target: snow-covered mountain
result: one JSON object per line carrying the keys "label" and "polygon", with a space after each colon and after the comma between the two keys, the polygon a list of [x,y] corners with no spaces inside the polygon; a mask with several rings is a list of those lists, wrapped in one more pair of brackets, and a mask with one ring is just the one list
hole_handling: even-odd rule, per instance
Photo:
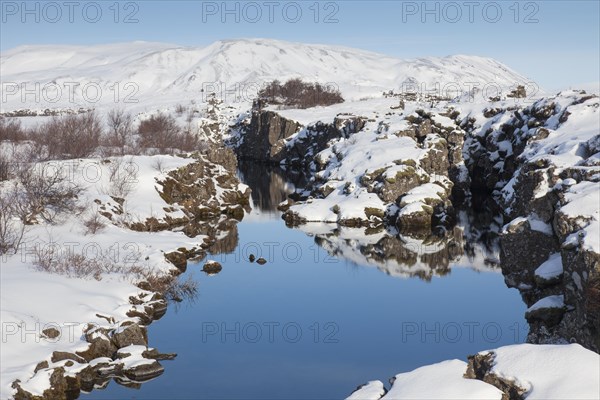
{"label": "snow-covered mountain", "polygon": [[[407,84],[430,90],[439,87],[469,89],[474,84],[491,84],[504,88],[526,83],[527,79],[503,64],[490,58],[460,55],[437,58],[432,57],[404,60],[366,51],[342,47],[296,43],[263,39],[220,40],[206,47],[186,47],[159,43],[137,42],[90,46],[22,46],[0,54],[0,68],[4,94],[2,101],[2,109],[54,107],[77,104],[83,106],[111,103],[116,99],[121,102],[129,95],[129,100],[160,102],[180,101],[199,97],[202,89],[213,92],[216,83],[221,84],[220,89],[255,94],[257,85],[273,79],[285,80],[294,77],[336,85],[346,98],[359,98],[379,94],[384,90],[398,89]],[[19,92],[23,88],[34,91],[36,82],[40,84],[39,101],[30,93],[23,99]],[[98,87],[103,91],[96,102]],[[77,85],[74,96],[68,97]],[[83,87],[87,96],[80,94]]]}

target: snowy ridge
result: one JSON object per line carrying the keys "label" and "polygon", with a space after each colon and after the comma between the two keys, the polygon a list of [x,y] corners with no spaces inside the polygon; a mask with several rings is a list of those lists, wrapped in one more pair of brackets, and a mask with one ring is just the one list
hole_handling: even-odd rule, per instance
{"label": "snowy ridge", "polygon": [[[527,83],[527,79],[496,60],[475,56],[457,55],[440,58],[432,57],[404,60],[362,50],[333,46],[295,43],[266,39],[241,39],[218,41],[206,47],[185,47],[160,43],[138,42],[89,46],[21,46],[0,54],[1,77],[4,84],[20,84],[29,89],[39,85],[55,84],[63,89],[63,93],[49,92],[46,97],[54,102],[45,101],[43,94],[38,102],[30,95],[23,102],[19,93],[7,89],[8,96],[2,105],[2,111],[39,106],[59,107],[74,103],[68,97],[69,86],[76,82],[82,87],[93,82],[102,89],[102,97],[91,106],[114,103],[115,82],[122,96],[135,92],[131,87],[125,88],[125,83],[134,83],[139,89],[133,97],[140,102],[157,102],[156,95],[160,95],[161,104],[201,97],[202,88],[214,90],[214,82],[222,82],[229,91],[239,85],[248,89],[239,91],[256,93],[256,85],[275,79],[284,80],[295,77],[337,85],[346,98],[353,99],[379,94],[384,90],[397,90],[404,85],[414,85],[429,90],[435,89],[435,85],[457,84],[466,91],[475,84],[480,86],[489,83],[505,88]],[[84,107],[85,100],[77,87],[73,101]]]}

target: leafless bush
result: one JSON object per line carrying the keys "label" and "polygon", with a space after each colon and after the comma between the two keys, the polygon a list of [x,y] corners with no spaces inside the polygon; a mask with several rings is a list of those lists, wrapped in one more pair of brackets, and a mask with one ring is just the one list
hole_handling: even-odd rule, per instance
{"label": "leafless bush", "polygon": [[169,115],[162,114],[152,115],[149,119],[141,121],[138,131],[140,138],[141,147],[157,149],[162,154],[172,154],[175,150],[186,151],[193,151],[197,149],[199,142],[199,136],[191,130],[191,124],[188,124],[188,129],[182,130],[173,117]]}
{"label": "leafless bush", "polygon": [[156,157],[153,162],[152,165],[152,166],[157,172],[162,173],[164,172],[164,159],[160,157]]}
{"label": "leafless bush", "polygon": [[191,124],[196,115],[199,111],[195,109],[192,107],[190,107],[187,112],[186,117],[186,123]]}
{"label": "leafless bush", "polygon": [[107,194],[114,197],[124,198],[128,197],[135,187],[138,181],[138,166],[131,159],[127,160],[124,157],[112,159],[109,165],[109,188],[103,191]]}
{"label": "leafless bush", "polygon": [[34,248],[34,263],[39,269],[50,273],[54,273],[79,278],[93,278],[97,280],[101,280],[103,274],[119,273],[126,274],[130,271],[132,267],[117,263],[114,259],[104,254],[98,254],[92,257],[66,250],[54,242],[51,241],[47,243],[38,243]]}
{"label": "leafless bush", "polygon": [[161,275],[154,273],[142,273],[146,282],[148,283],[150,290],[161,293],[170,301],[181,302],[185,300],[192,300],[197,297],[198,287],[198,283],[192,278],[194,277],[188,275],[185,280],[181,280],[172,275]]}
{"label": "leafless bush", "polygon": [[78,197],[82,190],[82,188],[70,179],[61,165],[37,164],[20,164],[17,173],[17,180],[23,192],[19,205],[22,218],[24,223],[31,223],[38,215],[48,222],[52,223],[57,215],[61,213],[79,211]]}
{"label": "leafless bush", "polygon": [[22,128],[21,123],[19,120],[12,118],[6,118],[0,115],[0,141],[21,141],[27,139],[27,135],[26,131]]}
{"label": "leafless bush", "polygon": [[151,116],[150,118],[141,122],[138,129],[138,132],[140,136],[141,145],[146,148],[156,148],[162,153],[168,152],[167,150],[175,148],[178,138],[181,134],[181,130],[174,118],[161,113],[161,114]]}
{"label": "leafless bush", "polygon": [[197,295],[197,282],[190,275],[184,280],[179,280],[175,275],[153,272],[137,264],[126,264],[118,262],[107,254],[97,254],[92,257],[65,250],[50,240],[48,243],[38,244],[34,247],[34,264],[42,271],[59,274],[75,278],[92,278],[100,281],[105,274],[121,274],[128,280],[132,282],[146,282],[149,290],[161,293],[170,301],[180,302],[186,299],[194,299]]}
{"label": "leafless bush", "polygon": [[192,278],[194,277],[188,275],[186,279],[184,280],[177,279],[170,285],[165,293],[165,297],[169,300],[177,302],[181,302],[185,300],[191,301],[197,297],[198,287],[198,282]]}
{"label": "leafless bush", "polygon": [[197,150],[200,145],[200,140],[199,136],[190,129],[188,129],[181,134],[180,140],[177,148],[184,151],[193,151]]}
{"label": "leafless bush", "polygon": [[307,83],[298,78],[291,79],[282,84],[277,80],[271,82],[264,88],[259,91],[258,96],[259,100],[273,104],[277,104],[288,107],[307,108],[318,106],[326,106],[343,102],[344,100],[338,89],[331,86],[327,86],[317,83]]}
{"label": "leafless bush", "polygon": [[6,254],[9,252],[14,252],[16,253],[24,237],[25,231],[25,224],[19,220],[16,206],[19,202],[18,193],[15,187],[11,189],[5,189],[0,195],[0,255]]}
{"label": "leafless bush", "polygon": [[61,117],[53,117],[52,120],[38,127],[32,134],[32,138],[37,144],[42,145],[46,150],[48,158],[55,159],[64,159],[81,158],[89,156],[93,154],[99,145],[102,134],[102,124],[100,120],[94,112],[87,112],[89,113],[68,115]]}
{"label": "leafless bush", "polygon": [[95,234],[100,231],[104,229],[106,226],[98,210],[94,210],[85,220],[84,218],[83,224],[86,228],[86,234]]}
{"label": "leafless bush", "polygon": [[22,141],[20,142],[4,142],[1,150],[0,151],[0,182],[14,179],[17,171],[24,164],[29,164],[38,159],[40,153],[36,146],[30,141]]}
{"label": "leafless bush", "polygon": [[177,104],[176,109],[175,107],[175,111],[178,115],[182,115],[186,110],[186,107],[181,104]]}
{"label": "leafless bush", "polygon": [[118,149],[120,154],[124,155],[128,146],[133,146],[133,116],[121,109],[112,109],[107,115],[109,131],[107,137],[108,138],[107,143],[110,146]]}

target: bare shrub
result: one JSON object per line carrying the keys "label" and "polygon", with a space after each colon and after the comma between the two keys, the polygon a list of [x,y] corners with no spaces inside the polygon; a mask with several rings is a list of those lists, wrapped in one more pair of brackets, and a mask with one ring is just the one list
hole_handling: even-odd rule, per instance
{"label": "bare shrub", "polygon": [[118,263],[110,257],[103,254],[99,254],[94,257],[88,257],[82,254],[78,254],[71,251],[65,251],[61,246],[50,240],[49,242],[44,244],[38,243],[34,249],[34,263],[39,269],[49,273],[54,273],[76,278],[93,278],[97,280],[101,280],[103,274],[118,273],[128,273],[130,267]]}
{"label": "bare shrub", "polygon": [[49,273],[59,274],[75,278],[92,278],[100,281],[105,274],[121,274],[128,280],[132,282],[147,282],[145,286],[151,291],[162,293],[169,301],[181,302],[185,299],[193,300],[197,295],[198,283],[190,275],[184,280],[178,279],[175,275],[153,272],[135,263],[131,264],[120,263],[109,255],[109,251],[105,254],[97,254],[93,257],[89,257],[82,254],[66,251],[51,240],[42,244],[38,243],[34,248],[34,263],[39,269]]}
{"label": "bare shrub", "polygon": [[192,301],[197,297],[198,287],[198,282],[188,275],[185,280],[178,279],[176,276],[170,275],[161,275],[154,273],[142,273],[151,291],[159,292],[165,296],[169,301],[180,302],[187,300]]}
{"label": "bare shrub", "polygon": [[93,154],[99,145],[102,134],[102,124],[100,120],[94,112],[87,112],[89,113],[68,115],[61,117],[54,117],[48,122],[37,128],[32,134],[32,139],[38,144],[43,145],[46,150],[48,159],[67,159],[88,157]]}
{"label": "bare shrub", "polygon": [[185,300],[192,301],[197,297],[198,287],[198,282],[192,278],[194,277],[188,275],[185,280],[178,279],[172,282],[172,283],[167,289],[164,293],[166,298],[172,301],[181,302]]}
{"label": "bare shrub", "polygon": [[152,166],[157,172],[162,173],[164,172],[164,159],[160,157],[156,157],[153,161]]}
{"label": "bare shrub", "polygon": [[175,111],[178,115],[182,115],[186,110],[186,107],[181,104],[177,104],[176,108],[175,106]]}
{"label": "bare shrub", "polygon": [[21,141],[27,139],[27,135],[26,131],[22,128],[21,123],[18,119],[12,118],[7,118],[0,115],[0,141]]}
{"label": "bare shrub", "polygon": [[109,130],[107,136],[107,144],[112,147],[119,149],[119,154],[124,155],[128,146],[133,146],[133,116],[121,109],[114,109],[108,112],[107,118]]}
{"label": "bare shrub", "polygon": [[325,86],[319,83],[310,83],[304,82],[300,79],[297,78],[288,80],[283,85],[277,80],[272,81],[259,91],[258,96],[258,100],[272,104],[277,104],[288,107],[303,108],[308,108],[318,106],[326,106],[343,102],[344,100],[338,89],[332,86]]}
{"label": "bare shrub", "polygon": [[140,138],[140,145],[145,148],[156,149],[162,154],[173,154],[175,150],[184,151],[194,151],[198,148],[200,141],[198,134],[192,131],[191,122],[187,124],[187,129],[182,129],[171,115],[158,114],[152,116],[148,119],[141,122],[138,131]]}
{"label": "bare shrub", "polygon": [[141,145],[146,148],[156,148],[162,153],[168,152],[167,150],[175,148],[179,137],[181,134],[181,130],[174,118],[161,113],[150,117],[150,118],[141,122],[138,129],[138,133],[140,136]]}
{"label": "bare shrub", "polygon": [[177,148],[184,151],[192,151],[197,150],[200,144],[200,140],[199,136],[190,129],[185,130],[180,136],[179,142],[178,143]]}
{"label": "bare shrub", "polygon": [[128,197],[135,187],[138,181],[138,165],[131,160],[133,159],[126,160],[122,157],[112,159],[109,165],[109,187],[103,191],[113,197],[124,198]]}
{"label": "bare shrub", "polygon": [[94,210],[87,218],[83,220],[83,224],[86,229],[86,234],[95,234],[103,230],[106,226],[98,210]]}
{"label": "bare shrub", "polygon": [[186,115],[186,122],[189,126],[194,119],[196,115],[196,113],[199,113],[199,111],[193,108],[189,108]]}
{"label": "bare shrub", "polygon": [[61,164],[20,164],[17,173],[17,179],[23,191],[19,205],[21,209],[20,214],[24,223],[31,223],[38,215],[48,222],[53,222],[56,216],[61,213],[70,212],[75,212],[80,210],[77,200],[82,188],[70,179]]}
{"label": "bare shrub", "polygon": [[25,224],[19,220],[16,206],[19,202],[18,193],[15,187],[14,189],[4,190],[0,195],[0,255],[6,254],[10,252],[16,253],[24,237],[25,231]]}

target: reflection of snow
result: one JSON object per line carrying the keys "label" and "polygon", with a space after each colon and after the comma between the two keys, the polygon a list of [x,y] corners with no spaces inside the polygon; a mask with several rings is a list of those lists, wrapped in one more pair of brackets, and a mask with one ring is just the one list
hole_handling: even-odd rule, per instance
{"label": "reflection of snow", "polygon": [[477,243],[477,236],[471,232],[468,226],[457,227],[441,236],[412,237],[406,234],[393,234],[383,229],[373,232],[363,228],[353,228],[323,223],[307,223],[296,228],[307,234],[315,237],[315,241],[329,253],[359,265],[374,266],[389,275],[397,277],[418,277],[429,280],[434,276],[444,276],[453,268],[469,268],[479,271],[500,271],[495,262],[489,261],[498,259],[497,245],[490,251],[487,243]]}

